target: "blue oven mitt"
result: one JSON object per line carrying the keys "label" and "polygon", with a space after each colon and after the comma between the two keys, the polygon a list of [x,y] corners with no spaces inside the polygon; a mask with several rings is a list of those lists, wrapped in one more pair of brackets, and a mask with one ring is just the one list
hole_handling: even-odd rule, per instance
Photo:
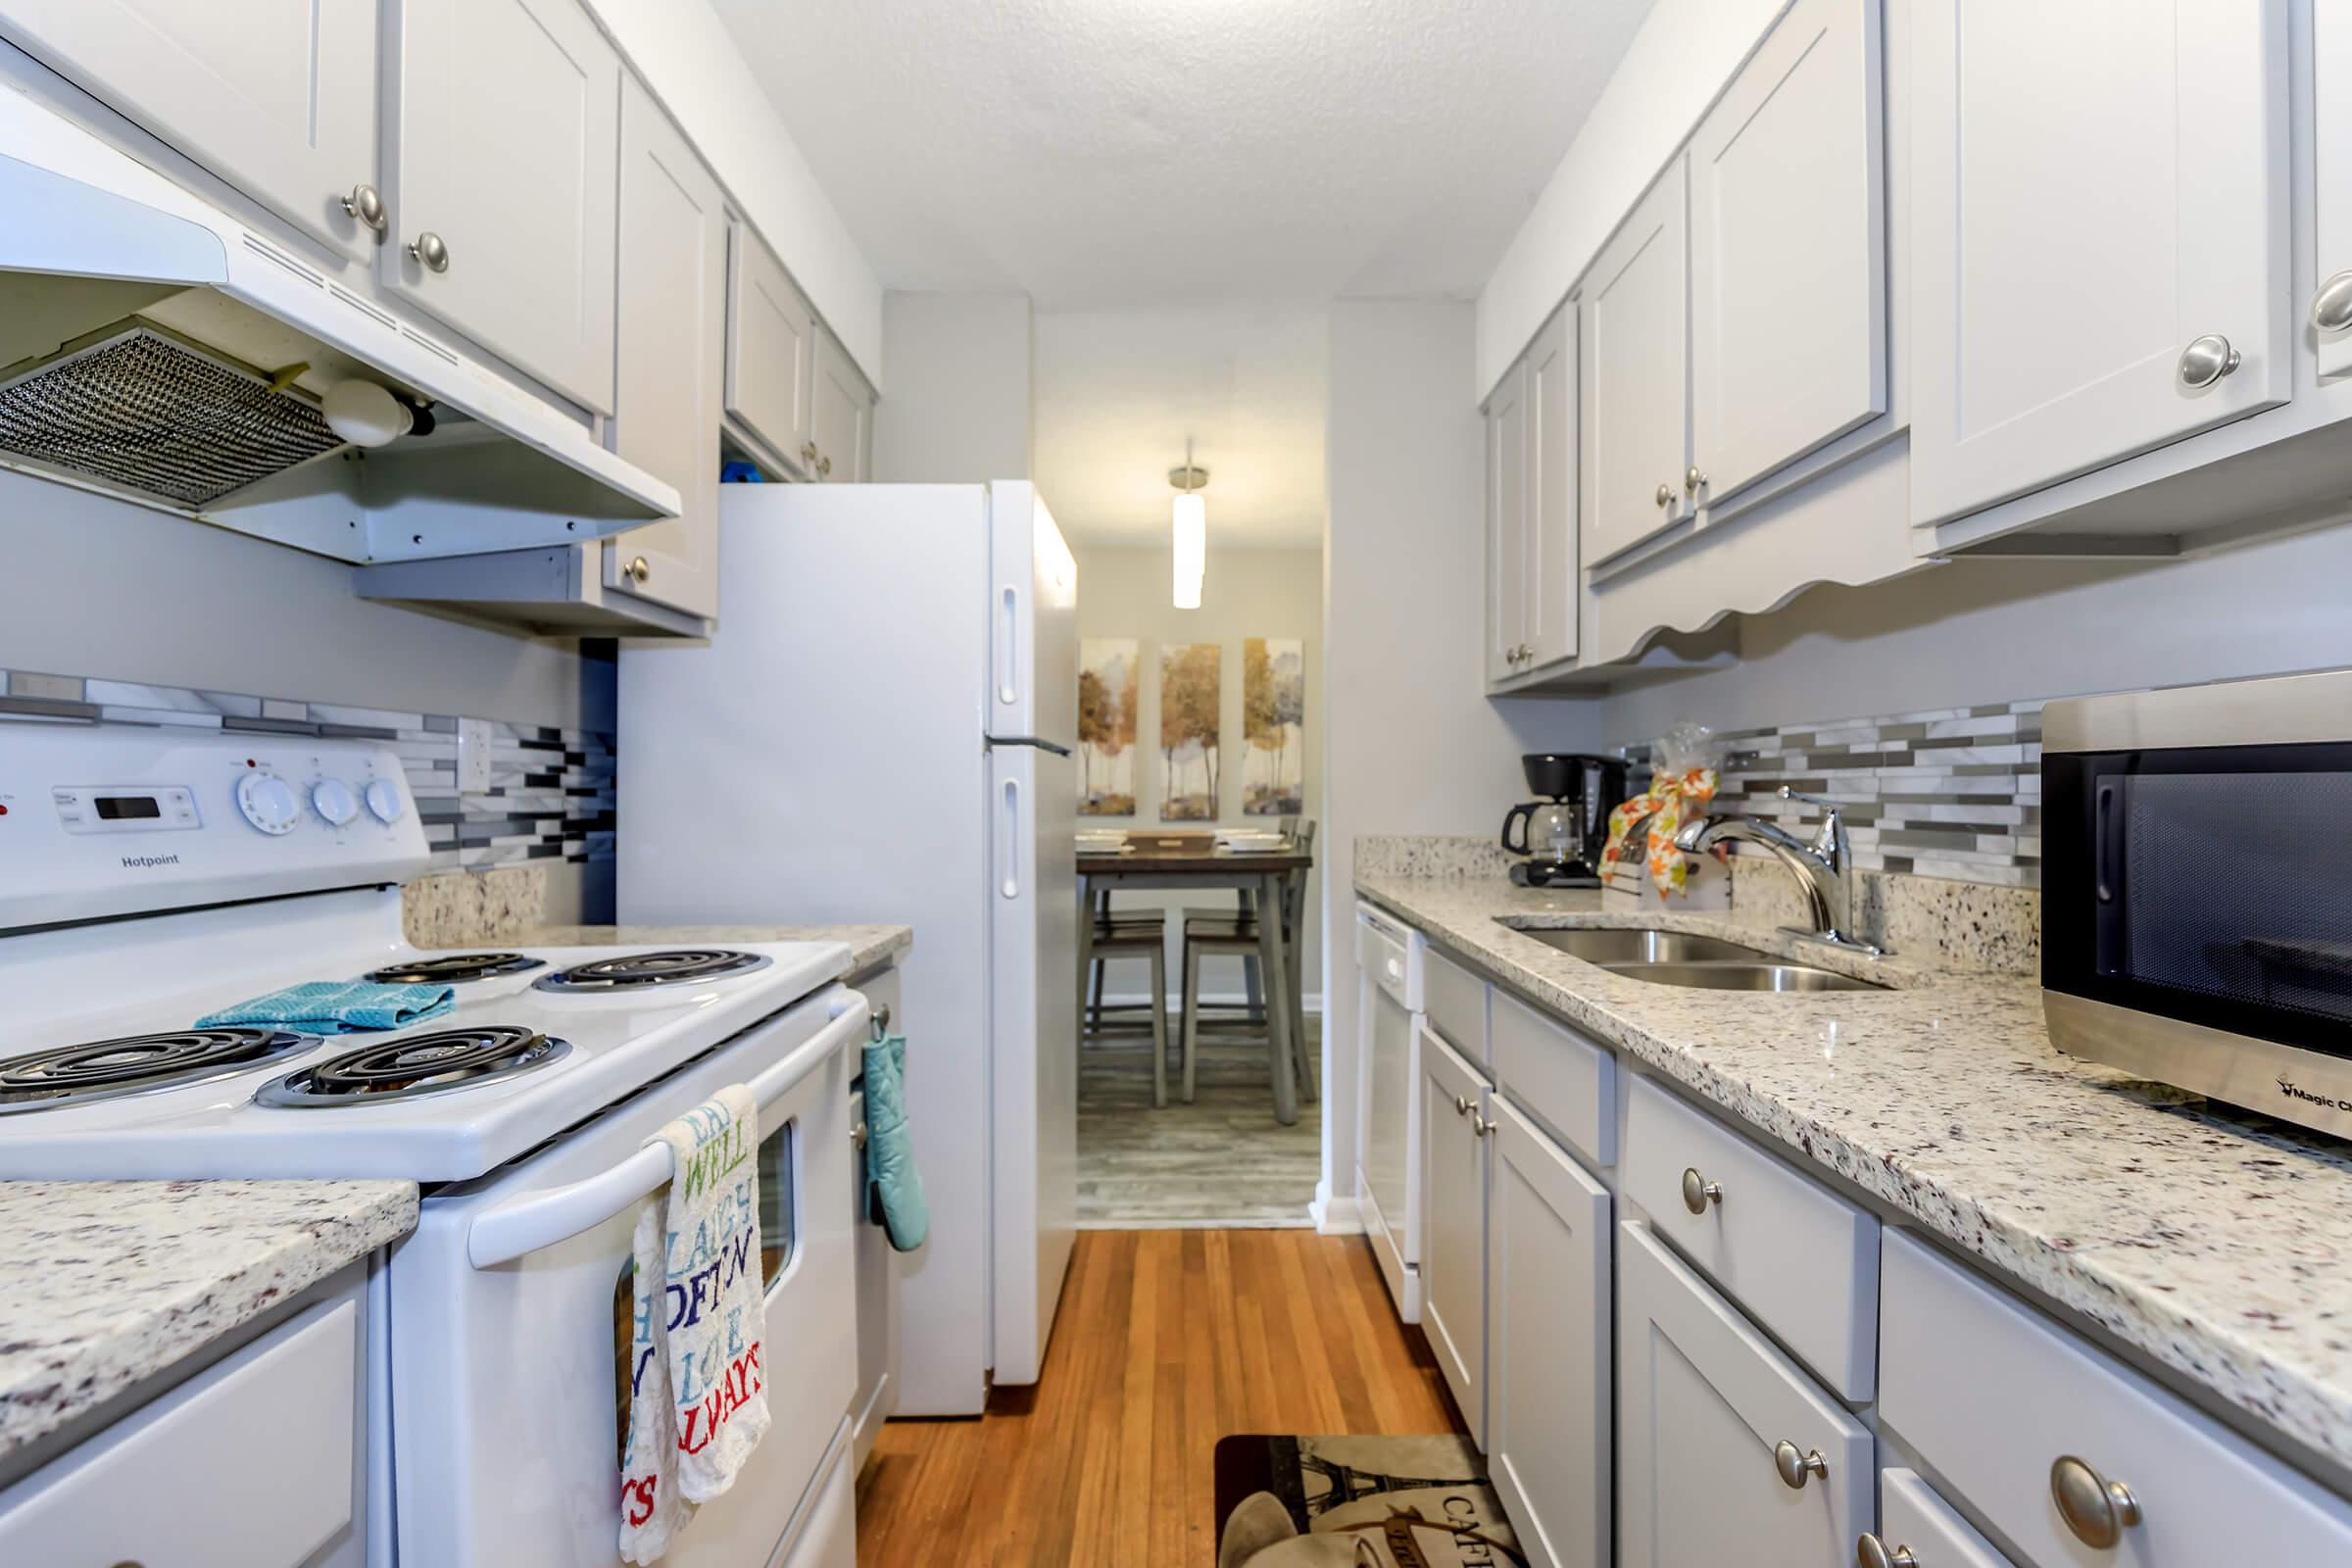
{"label": "blue oven mitt", "polygon": [[910,1130],[906,1120],[904,1080],[905,1037],[895,1035],[863,1047],[863,1065],[866,1126],[865,1168],[870,1213],[878,1210],[894,1250],[904,1252],[919,1250],[927,1237],[928,1212],[920,1176],[914,1161]]}

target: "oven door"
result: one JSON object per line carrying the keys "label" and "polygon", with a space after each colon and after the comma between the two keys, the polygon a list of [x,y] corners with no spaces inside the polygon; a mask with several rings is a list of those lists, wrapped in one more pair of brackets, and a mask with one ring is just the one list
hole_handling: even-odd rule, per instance
{"label": "oven door", "polygon": [[2043,979],[2053,1039],[2064,1049],[2173,1084],[2335,1132],[2352,1133],[2352,901],[2345,879],[2352,866],[2352,744],[2324,743],[2050,753],[2044,757],[2046,791]]}
{"label": "oven door", "polygon": [[[394,1480],[400,1561],[448,1568],[585,1568],[617,1563],[618,1469],[625,1431],[633,1221],[649,1183],[624,1191],[659,1127],[727,1084],[748,1083],[761,1099],[760,1169],[765,1297],[764,1358],[772,1426],[732,1490],[701,1508],[663,1560],[674,1568],[734,1568],[768,1562],[849,1413],[858,1369],[851,1148],[852,1046],[866,1035],[864,999],[835,987],[750,1030],[493,1177],[428,1195],[416,1232],[395,1247],[390,1271]],[[529,1233],[558,1239],[497,1261]]]}

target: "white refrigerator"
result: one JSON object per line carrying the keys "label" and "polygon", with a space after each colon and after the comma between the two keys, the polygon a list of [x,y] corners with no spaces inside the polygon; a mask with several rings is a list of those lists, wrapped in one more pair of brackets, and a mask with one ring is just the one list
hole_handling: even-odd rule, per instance
{"label": "white refrigerator", "polygon": [[926,1248],[901,1257],[901,1415],[978,1414],[989,1383],[1033,1384],[1050,1337],[1075,1230],[1076,1002],[1075,560],[1032,484],[727,486],[722,490],[718,627],[706,644],[624,644],[618,669],[617,915],[626,924],[911,924],[915,942],[901,959],[909,1112],[931,1221]]}

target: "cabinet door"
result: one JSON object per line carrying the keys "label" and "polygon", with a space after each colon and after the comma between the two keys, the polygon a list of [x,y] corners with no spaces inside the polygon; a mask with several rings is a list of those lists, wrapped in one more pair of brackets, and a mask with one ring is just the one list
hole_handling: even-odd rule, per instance
{"label": "cabinet door", "polygon": [[1475,1444],[1486,1447],[1484,1321],[1487,1179],[1486,1086],[1482,1078],[1441,1038],[1425,1028],[1420,1035],[1419,1154],[1422,1186],[1422,1325]]}
{"label": "cabinet door", "polygon": [[1577,650],[1579,591],[1577,460],[1577,366],[1575,307],[1567,306],[1553,317],[1531,347],[1526,366],[1526,532],[1522,554],[1528,669],[1555,664],[1573,657]]}
{"label": "cabinet door", "polygon": [[1938,0],[1914,7],[1913,521],[1937,521],[2060,480],[2283,401],[2290,391],[2283,5],[2278,0]]}
{"label": "cabinet door", "polygon": [[1735,80],[1695,134],[1690,156],[1693,463],[1703,476],[1695,493],[1703,504],[1720,501],[1884,412],[1887,406],[1884,149],[1881,104],[1880,0],[1798,0]]}
{"label": "cabinet door", "polygon": [[1586,562],[1592,564],[1640,543],[1690,514],[1691,501],[1684,483],[1689,463],[1687,160],[1679,155],[1625,220],[1590,269],[1581,303],[1583,524]]}
{"label": "cabinet door", "polygon": [[2320,375],[2332,376],[2352,370],[2352,0],[2313,0],[2313,29],[2315,144],[2314,221],[2318,293],[2311,305],[2310,329],[2314,332]]}
{"label": "cabinet door", "polygon": [[809,477],[815,455],[812,420],[815,321],[810,308],[774,254],[755,232],[739,222],[731,226],[725,399],[727,414],[774,458],[798,474]]}
{"label": "cabinet door", "polygon": [[717,612],[718,482],[727,225],[721,193],[683,136],[633,78],[624,82],[620,135],[617,379],[612,441],[616,454],[678,488],[682,514],[604,542],[604,586],[707,616]]}
{"label": "cabinet door", "polygon": [[1526,362],[1515,364],[1491,397],[1487,411],[1487,448],[1488,675],[1491,682],[1518,674],[1525,658],[1526,630],[1525,554],[1528,529],[1527,457],[1528,436]]}
{"label": "cabinet door", "polygon": [[[574,0],[395,0],[397,67],[389,132],[397,149],[392,193],[393,241],[382,252],[390,287],[556,390],[596,413],[612,412],[614,386],[614,298],[619,74],[616,54]],[[446,250],[441,270],[428,267],[411,247],[434,254],[428,233]]]}
{"label": "cabinet door", "polygon": [[863,456],[869,445],[874,396],[862,375],[828,330],[817,327],[814,351],[814,392],[811,410],[811,439],[815,449],[816,478],[828,482],[864,482]]}
{"label": "cabinet door", "polygon": [[[1881,1473],[1882,1524],[1878,1534],[1890,1561],[1906,1551],[1921,1568],[2013,1568],[2012,1564],[1945,1502],[1924,1479],[1909,1469],[1889,1468]],[[1858,1542],[1856,1561],[1867,1561],[1860,1556]]]}
{"label": "cabinet door", "polygon": [[0,32],[231,185],[356,260],[373,255],[377,236],[344,210],[341,199],[361,185],[376,186],[377,22],[374,0],[0,0]]}
{"label": "cabinet door", "polygon": [[[1873,1436],[1638,1224],[1619,1227],[1619,1562],[1626,1568],[1690,1568],[1693,1564],[1745,1563],[1835,1568],[1853,1561],[1856,1540],[1873,1523]],[[1821,1474],[1797,1470],[1799,1486],[1783,1481],[1775,1449],[1785,1442],[1796,1458],[1819,1455]]]}
{"label": "cabinet door", "polygon": [[1489,1220],[1487,1428],[1492,1480],[1533,1561],[1544,1568],[1606,1568],[1610,1544],[1610,1200],[1608,1193],[1501,1097],[1494,1097],[1493,1184]]}

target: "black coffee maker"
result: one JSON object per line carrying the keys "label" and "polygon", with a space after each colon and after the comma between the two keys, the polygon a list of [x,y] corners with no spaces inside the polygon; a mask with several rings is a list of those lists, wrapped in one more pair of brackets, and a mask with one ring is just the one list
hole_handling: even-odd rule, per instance
{"label": "black coffee maker", "polygon": [[1515,804],[1507,812],[1501,835],[1501,848],[1523,858],[1509,869],[1515,884],[1532,887],[1598,887],[1597,858],[1606,840],[1608,813],[1625,798],[1626,766],[1622,760],[1591,754],[1529,754],[1521,760],[1528,788],[1542,800]]}

